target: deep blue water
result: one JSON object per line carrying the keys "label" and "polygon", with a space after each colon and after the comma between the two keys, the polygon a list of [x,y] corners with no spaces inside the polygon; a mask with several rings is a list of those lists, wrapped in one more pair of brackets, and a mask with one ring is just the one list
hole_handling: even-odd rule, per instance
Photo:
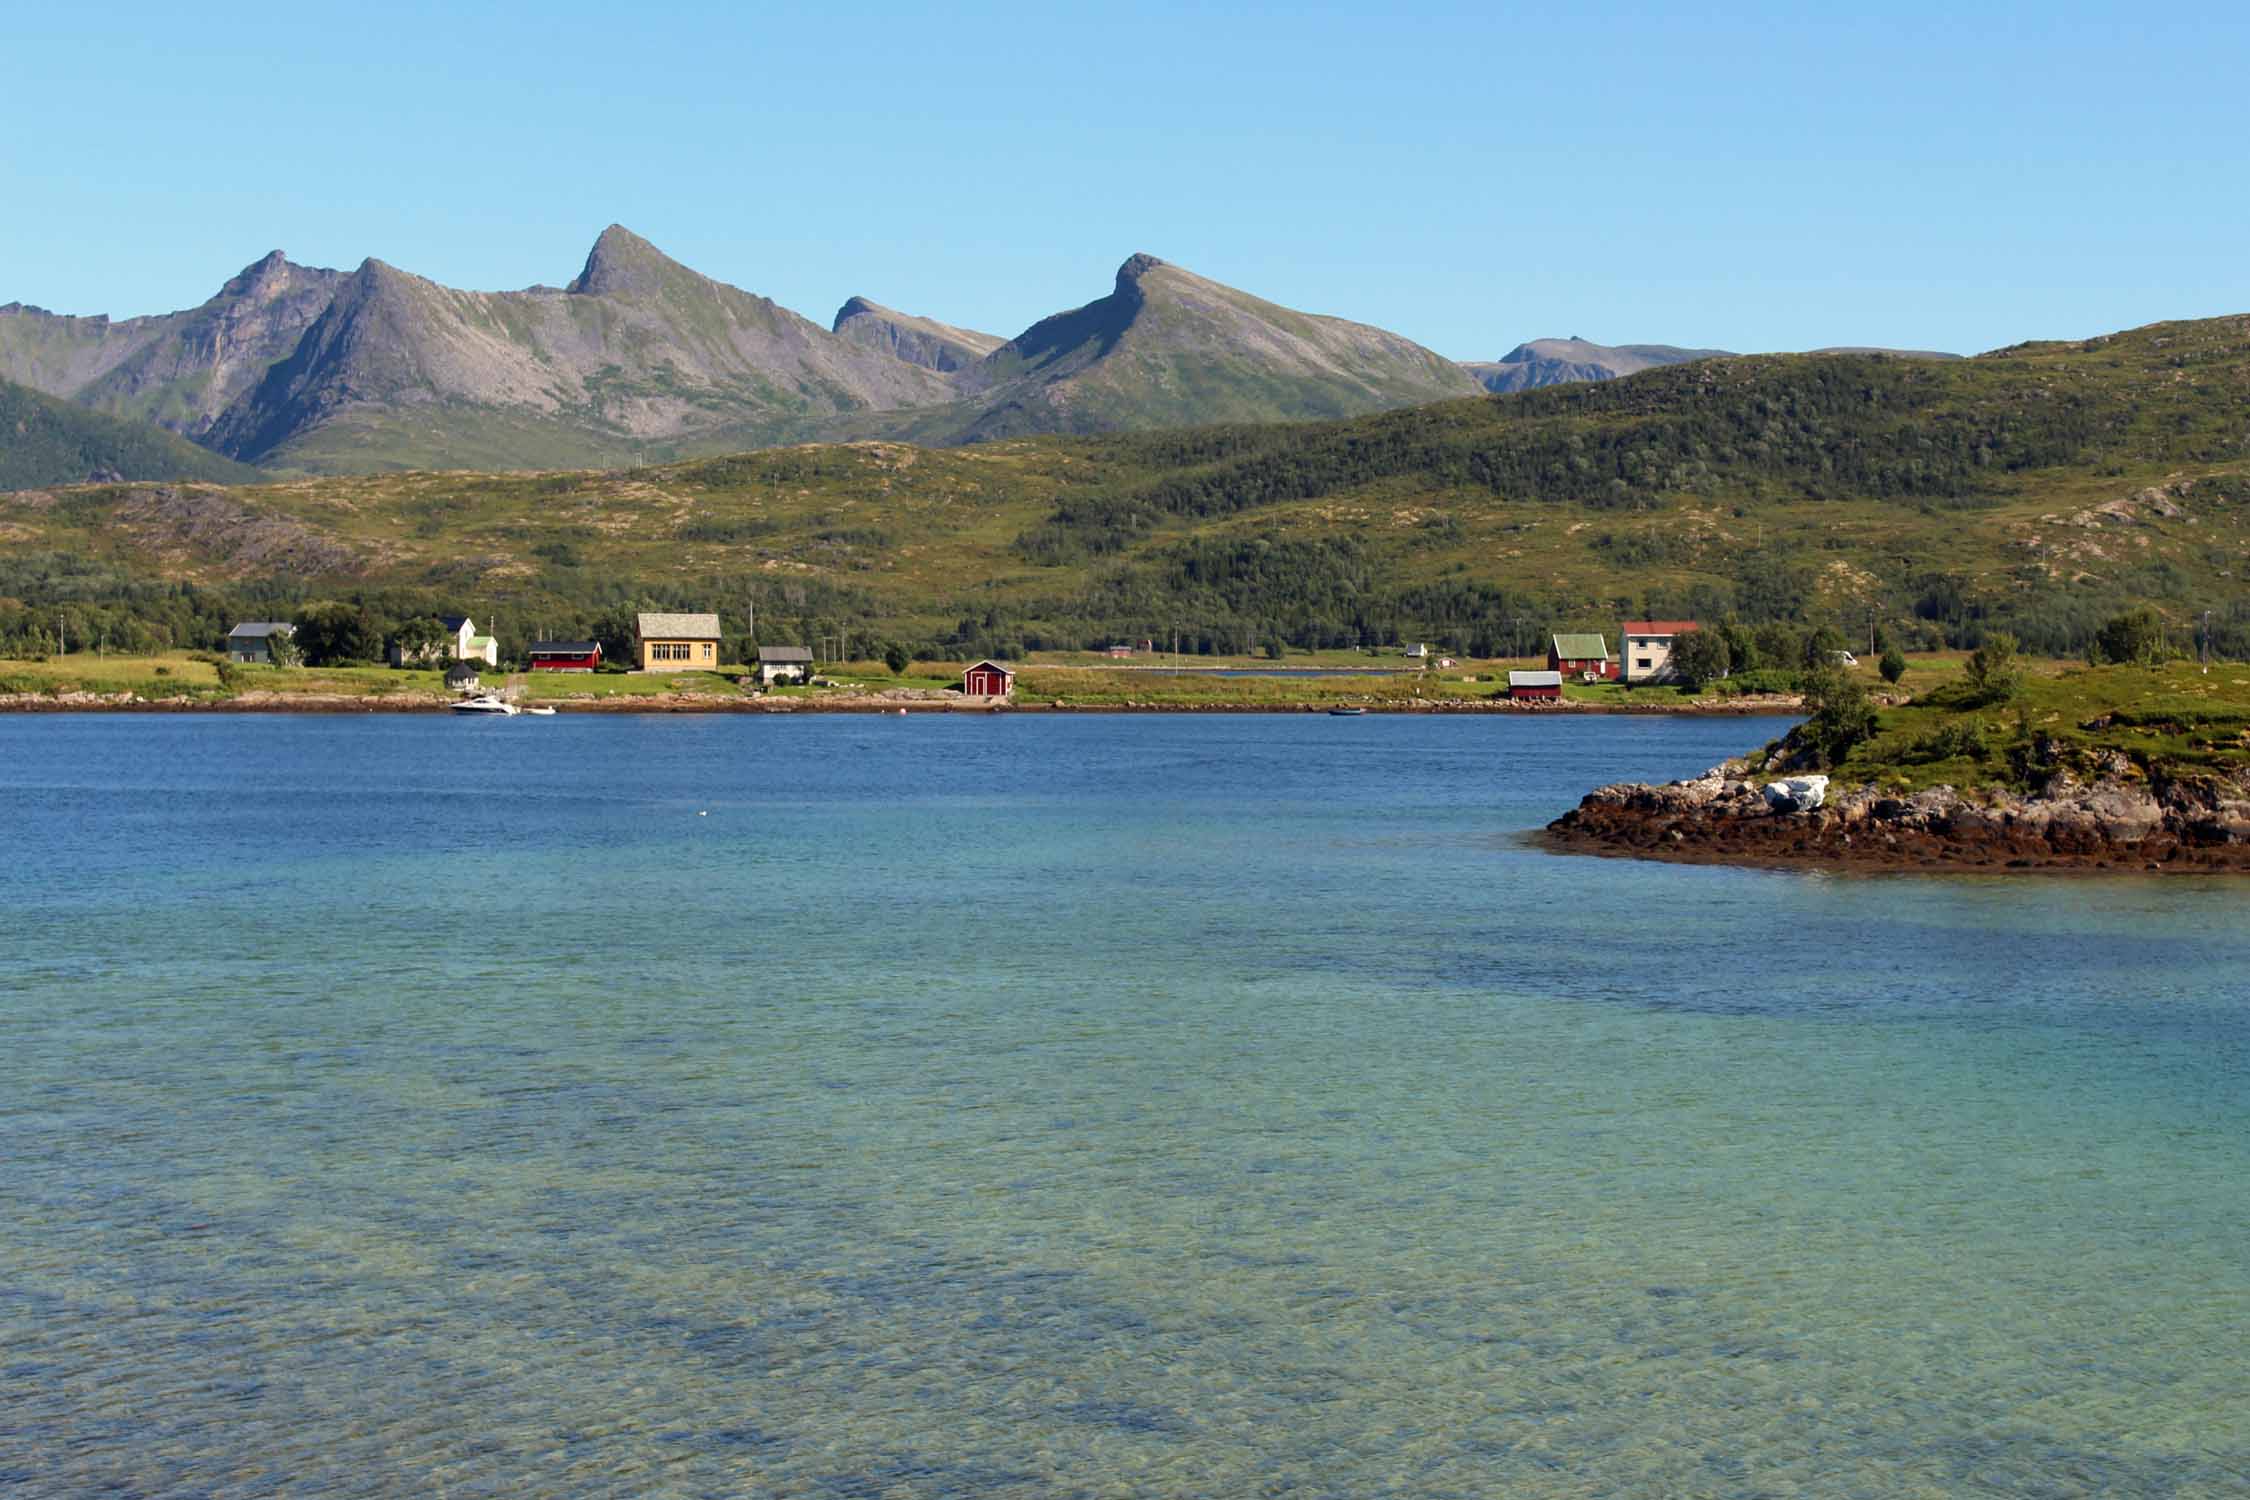
{"label": "deep blue water", "polygon": [[1741,719],[1258,716],[564,717],[0,717],[0,1492],[75,1495],[2238,1495],[2249,1493],[2250,886],[2230,881],[1847,877],[1554,857],[1520,839],[1598,781],[1687,775],[1780,729]]}

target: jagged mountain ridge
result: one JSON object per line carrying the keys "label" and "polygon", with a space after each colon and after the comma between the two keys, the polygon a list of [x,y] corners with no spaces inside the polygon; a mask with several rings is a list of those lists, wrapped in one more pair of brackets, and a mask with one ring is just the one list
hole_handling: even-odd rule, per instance
{"label": "jagged mountain ridge", "polygon": [[1477,382],[1458,365],[1396,334],[1345,320],[1283,308],[1145,254],[1134,254],[1120,268],[1110,295],[1039,322],[959,375],[963,406],[937,419],[909,422],[902,433],[926,441],[967,441],[1042,432],[1087,433],[1217,422],[1251,422],[1351,416],[1477,392]]}
{"label": "jagged mountain ridge", "polygon": [[212,430],[214,446],[252,460],[355,469],[354,451],[397,465],[443,467],[470,462],[522,467],[631,458],[721,427],[770,442],[834,415],[944,399],[949,390],[939,374],[840,338],[771,301],[699,275],[619,226],[610,226],[568,287],[492,293],[458,291],[372,260],[353,273],[292,353]]}
{"label": "jagged mountain ridge", "polygon": [[1660,366],[1713,357],[1727,357],[1732,351],[1651,344],[1604,346],[1574,336],[1567,339],[1535,339],[1519,345],[1501,360],[1463,363],[1490,392],[1503,393],[1557,384],[1611,379]]}
{"label": "jagged mountain ridge", "polygon": [[148,416],[222,453],[280,471],[345,472],[400,468],[601,466],[829,438],[888,437],[940,444],[1035,433],[1093,433],[1191,424],[1341,418],[1479,391],[1479,376],[1413,342],[1367,325],[1287,309],[1144,254],[1125,261],[1108,296],[1038,322],[1011,341],[852,298],[826,330],[767,299],[699,275],[620,226],[609,226],[569,285],[500,292],[459,291],[370,258],[350,273],[293,266],[278,251],[248,268],[199,309],[147,319],[64,318],[14,305],[0,311],[0,374],[104,410]]}
{"label": "jagged mountain ridge", "polygon": [[202,439],[225,410],[254,387],[274,361],[287,356],[345,279],[345,272],[295,265],[277,249],[242,270],[200,307],[173,313],[113,321],[105,316],[73,317],[15,303],[0,307],[0,377],[115,416],[150,421],[189,438]]}
{"label": "jagged mountain ridge", "polygon": [[901,313],[855,295],[838,310],[831,331],[862,346],[880,349],[908,362],[946,374],[965,369],[1008,342],[1003,337],[962,328],[930,319]]}

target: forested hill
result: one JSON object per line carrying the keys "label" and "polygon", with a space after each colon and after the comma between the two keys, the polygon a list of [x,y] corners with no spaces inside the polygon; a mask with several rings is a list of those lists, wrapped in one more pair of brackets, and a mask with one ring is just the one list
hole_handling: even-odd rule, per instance
{"label": "forested hill", "polygon": [[106,415],[7,381],[0,381],[0,489],[20,489],[43,485],[80,483],[95,479],[166,479],[242,482],[260,479],[259,473],[147,423]]}
{"label": "forested hill", "polygon": [[2172,324],[1943,362],[1857,355],[1753,357],[1664,367],[1614,381],[1455,401],[1343,422],[1194,429],[1107,438],[1010,440],[939,452],[889,442],[803,447],[634,470],[533,475],[420,474],[325,480],[226,492],[113,485],[0,504],[0,597],[101,607],[159,579],[193,580],[197,599],[256,600],[266,614],[311,597],[363,601],[371,612],[456,607],[500,616],[502,629],[575,626],[643,604],[756,612],[770,635],[839,624],[961,650],[998,650],[1172,633],[1216,649],[1422,637],[1467,648],[1534,649],[1551,628],[1614,628],[1621,613],[1831,623],[1857,640],[1875,626],[1910,644],[1967,643],[2004,624],[2037,650],[2074,651],[2118,608],[2153,601],[2180,627],[2212,610],[2223,636],[2250,654],[2242,569],[2250,563],[2250,318]]}

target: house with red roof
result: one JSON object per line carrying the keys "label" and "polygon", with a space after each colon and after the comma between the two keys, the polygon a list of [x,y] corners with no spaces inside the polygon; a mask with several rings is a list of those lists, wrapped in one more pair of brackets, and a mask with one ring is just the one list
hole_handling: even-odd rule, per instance
{"label": "house with red roof", "polygon": [[1643,620],[1623,622],[1621,627],[1623,680],[1629,685],[1667,681],[1672,675],[1670,660],[1672,647],[1675,637],[1699,629],[1696,621]]}

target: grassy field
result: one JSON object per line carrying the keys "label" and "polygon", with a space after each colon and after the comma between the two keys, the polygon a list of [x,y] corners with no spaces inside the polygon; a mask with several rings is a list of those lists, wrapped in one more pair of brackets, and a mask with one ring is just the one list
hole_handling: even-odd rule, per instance
{"label": "grassy field", "polygon": [[216,666],[187,652],[152,656],[101,655],[85,652],[40,660],[0,660],[0,693],[55,695],[78,692],[109,694],[130,692],[146,698],[222,697]]}
{"label": "grassy field", "polygon": [[[742,690],[734,680],[744,669],[724,666],[717,671],[598,673],[533,672],[514,675],[514,691],[528,701],[605,700],[619,698],[662,697],[677,694],[701,694],[739,696]],[[494,687],[502,679],[487,679],[485,686]]]}
{"label": "grassy field", "polygon": [[1934,684],[1913,702],[1881,712],[1877,735],[1855,747],[1832,774],[1846,783],[1870,782],[1904,792],[1935,786],[2032,788],[2058,767],[2088,781],[2103,773],[2105,755],[2122,756],[2128,777],[2159,778],[2250,767],[2250,668],[2223,664],[2207,669],[2183,661],[2157,668],[2031,663],[2019,693],[2005,702],[1977,703],[1963,679]]}

